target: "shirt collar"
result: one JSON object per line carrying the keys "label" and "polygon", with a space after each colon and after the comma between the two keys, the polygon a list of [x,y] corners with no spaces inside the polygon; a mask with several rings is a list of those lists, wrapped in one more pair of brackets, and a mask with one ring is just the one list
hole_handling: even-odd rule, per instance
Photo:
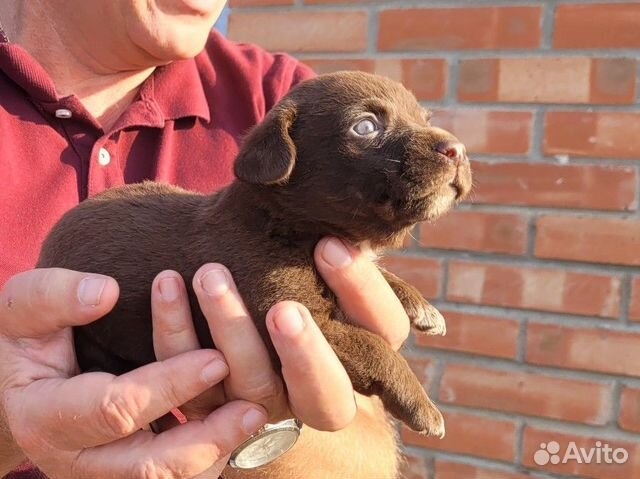
{"label": "shirt collar", "polygon": [[210,110],[198,67],[195,59],[188,59],[174,62],[157,68],[155,72],[139,91],[142,99],[154,101],[166,121],[189,117],[197,117],[207,122],[210,122]]}

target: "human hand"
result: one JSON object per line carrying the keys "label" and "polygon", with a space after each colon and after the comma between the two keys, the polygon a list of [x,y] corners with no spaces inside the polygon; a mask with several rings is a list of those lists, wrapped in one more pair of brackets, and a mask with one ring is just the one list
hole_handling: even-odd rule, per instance
{"label": "human hand", "polygon": [[138,369],[118,377],[104,373],[78,374],[70,327],[86,324],[99,318],[112,309],[119,294],[117,283],[109,277],[54,268],[33,270],[13,276],[0,292],[0,417],[5,419],[13,440],[0,444],[0,449],[16,451],[13,457],[0,464],[1,476],[26,457],[52,478],[79,479],[158,477],[191,478],[208,469],[222,470],[227,461],[228,454],[264,423],[267,416],[262,408],[243,401],[230,402],[205,417],[157,435],[140,429],[175,407],[185,403],[221,381],[229,371],[221,353],[210,350],[191,351]]}

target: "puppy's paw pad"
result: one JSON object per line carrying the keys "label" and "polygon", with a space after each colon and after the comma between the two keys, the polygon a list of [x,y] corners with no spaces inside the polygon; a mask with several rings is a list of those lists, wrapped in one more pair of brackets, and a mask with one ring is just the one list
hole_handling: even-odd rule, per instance
{"label": "puppy's paw pad", "polygon": [[413,318],[410,317],[413,327],[419,331],[434,335],[446,335],[446,322],[443,316],[435,307],[426,302],[421,310],[421,314],[417,317]]}

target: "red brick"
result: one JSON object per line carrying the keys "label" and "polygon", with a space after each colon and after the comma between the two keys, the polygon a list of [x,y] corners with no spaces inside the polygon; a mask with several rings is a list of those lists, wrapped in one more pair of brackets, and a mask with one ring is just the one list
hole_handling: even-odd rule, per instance
{"label": "red brick", "polygon": [[326,59],[308,58],[301,61],[313,69],[316,73],[320,74],[331,73],[346,70],[356,70],[371,73],[375,73],[376,60],[359,58],[355,59]]}
{"label": "red brick", "polygon": [[405,354],[405,358],[416,376],[427,391],[431,389],[435,375],[435,369],[436,365],[434,361],[428,358],[421,357]]}
{"label": "red brick", "polygon": [[[543,471],[548,474],[553,473],[574,477],[601,479],[628,479],[640,477],[640,442],[607,439],[595,429],[592,436],[579,436],[553,430],[545,430],[527,426],[524,430],[524,437],[522,462],[526,467]],[[629,453],[629,458],[626,464],[621,465],[615,464],[606,464],[603,460],[599,465],[594,458],[588,463],[575,460],[561,461],[557,464],[550,463],[540,466],[535,463],[534,458],[535,453],[539,450],[542,444],[547,444],[552,441],[560,443],[560,460],[564,455],[570,442],[574,442],[578,448],[583,448],[588,452],[591,448],[596,448],[599,441],[602,449],[607,443],[612,449],[623,448]]]}
{"label": "red brick", "polygon": [[365,11],[280,12],[247,12],[239,11],[231,14],[229,22],[229,37],[234,40],[256,43],[269,50],[280,50],[292,52],[355,52],[364,51],[367,46],[368,24],[368,15]]}
{"label": "red brick", "polygon": [[618,317],[620,311],[621,277],[583,273],[559,269],[507,266],[492,264],[454,261],[449,264],[447,299],[453,301],[574,314],[607,317]]}
{"label": "red brick", "polygon": [[541,7],[489,7],[487,8],[438,8],[387,10],[380,13],[380,26],[378,43],[380,51],[399,51],[493,49],[535,48],[540,44],[541,32]]}
{"label": "red brick", "polygon": [[618,423],[622,429],[634,432],[640,432],[640,389],[634,389],[629,387],[625,387],[622,392],[621,397],[620,415]]}
{"label": "red brick", "polygon": [[636,113],[616,112],[548,112],[545,117],[544,153],[548,155],[565,154],[573,156],[627,158],[640,158],[640,114]]}
{"label": "red brick", "polygon": [[416,335],[416,344],[425,347],[462,352],[507,359],[516,359],[518,347],[518,340],[519,324],[516,320],[500,319],[487,316],[477,315],[448,311],[442,311],[447,323],[447,332],[445,336],[436,338],[426,335]]}
{"label": "red brick", "polygon": [[347,4],[351,5],[358,4],[366,5],[371,4],[380,4],[385,2],[389,0],[304,0],[304,5],[331,4]]}
{"label": "red brick", "polygon": [[546,216],[540,218],[537,223],[537,234],[535,248],[535,256],[542,258],[550,258],[589,262],[636,266],[640,265],[640,221],[603,218],[556,216]]}
{"label": "red brick", "polygon": [[557,419],[564,421],[600,425],[606,424],[610,417],[612,387],[592,382],[571,380],[521,372],[488,369],[461,364],[448,364],[441,381],[439,401],[475,408]]}
{"label": "red brick", "polygon": [[424,458],[405,453],[403,456],[403,460],[401,465],[400,478],[405,479],[431,479],[427,467],[426,462]]}
{"label": "red brick", "polygon": [[630,304],[629,313],[629,319],[637,321],[640,321],[640,276],[635,276],[632,281],[632,287]]}
{"label": "red brick", "polygon": [[230,0],[229,5],[231,8],[254,7],[270,6],[283,5],[293,5],[295,0]]}
{"label": "red brick", "polygon": [[421,223],[420,228],[420,243],[422,247],[510,254],[515,255],[522,255],[526,252],[527,238],[527,218],[519,215],[511,214],[487,213],[472,211],[454,211],[438,219],[435,223]]}
{"label": "red brick", "polygon": [[307,59],[303,61],[318,73],[328,73],[343,70],[359,70],[386,76],[402,83],[415,94],[419,100],[429,100],[433,101],[442,99],[446,93],[447,77],[447,65],[446,60],[440,59]]}
{"label": "red brick", "polygon": [[380,262],[382,266],[414,286],[427,298],[434,298],[440,295],[442,276],[442,267],[441,262],[437,260],[405,256],[385,256]]}
{"label": "red brick", "polygon": [[529,152],[531,144],[531,131],[533,115],[529,112],[501,111],[494,111],[474,109],[457,109],[453,110],[435,110],[432,123],[453,133],[463,142],[470,153],[491,154],[524,155]]}
{"label": "red brick", "polygon": [[444,414],[447,432],[444,439],[424,436],[411,431],[405,427],[401,434],[403,441],[407,444],[435,450],[468,455],[503,461],[514,461],[516,449],[516,423],[508,420],[497,420],[468,414],[448,412]]}
{"label": "red brick", "polygon": [[474,189],[471,197],[476,203],[605,210],[637,210],[637,174],[635,169],[627,167],[611,167],[595,165],[567,165],[516,163],[495,163],[474,161],[472,166],[474,175]]}
{"label": "red brick", "polygon": [[461,60],[458,94],[460,100],[481,102],[566,103],[589,104],[599,103],[630,104],[635,103],[636,91],[635,81],[636,61],[632,59],[601,59],[585,57],[535,57],[531,58],[472,59]]}
{"label": "red brick", "polygon": [[615,375],[634,376],[640,376],[640,334],[635,333],[597,329],[572,328],[546,324],[532,324],[528,326],[526,360],[531,363],[568,369],[587,370]]}
{"label": "red brick", "polygon": [[495,102],[498,97],[499,83],[500,59],[469,59],[460,61],[460,69],[458,87],[458,98],[462,101],[491,102]]}
{"label": "red brick", "polygon": [[600,59],[594,59],[591,66],[591,76],[590,80],[591,86],[590,103],[613,104],[626,104],[635,103],[636,91],[636,73],[637,65],[636,60],[627,58],[604,58]]}
{"label": "red brick", "polygon": [[538,476],[534,476],[527,474],[525,475],[516,473],[500,471],[492,469],[487,469],[469,465],[443,461],[445,460],[436,460],[435,467],[435,479],[534,479]]}
{"label": "red brick", "polygon": [[402,81],[408,89],[412,91],[419,100],[441,100],[446,95],[447,79],[447,64],[445,60],[435,59],[416,59],[402,61]]}
{"label": "red brick", "polygon": [[638,35],[638,25],[640,25],[640,4],[633,2],[619,4],[607,3],[583,5],[577,4],[558,5],[556,9],[554,47],[559,48],[576,48],[580,49],[595,48],[640,48],[640,35]]}

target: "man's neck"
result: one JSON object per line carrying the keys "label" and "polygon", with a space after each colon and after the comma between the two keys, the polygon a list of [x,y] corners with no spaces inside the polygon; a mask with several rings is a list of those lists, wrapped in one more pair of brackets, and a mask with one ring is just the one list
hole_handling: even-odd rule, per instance
{"label": "man's neck", "polygon": [[79,42],[74,42],[63,26],[56,23],[45,5],[36,0],[29,0],[27,8],[26,2],[20,1],[0,2],[0,15],[5,33],[11,42],[18,44],[26,50],[40,63],[53,79],[57,92],[61,96],[75,95],[99,122],[105,131],[109,130],[134,99],[141,85],[154,72],[154,67],[144,67],[137,70],[118,71],[103,63]]}

